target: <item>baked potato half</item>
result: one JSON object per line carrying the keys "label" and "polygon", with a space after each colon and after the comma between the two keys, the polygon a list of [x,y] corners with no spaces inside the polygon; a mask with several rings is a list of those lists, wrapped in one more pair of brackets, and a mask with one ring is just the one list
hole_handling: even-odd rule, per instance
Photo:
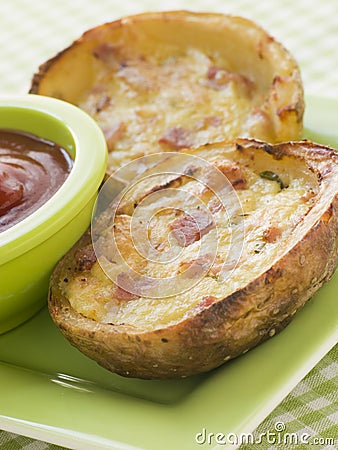
{"label": "baked potato half", "polygon": [[239,137],[252,137],[272,143],[300,139],[304,107],[302,82],[299,69],[294,59],[286,49],[258,25],[244,18],[214,13],[198,13],[183,11],[165,12],[152,12],[128,17],[98,26],[86,32],[69,47],[41,65],[33,78],[30,92],[59,98],[75,104],[89,113],[100,125],[106,137],[109,153],[107,172],[109,174],[130,161],[150,153],[171,151]]}
{"label": "baked potato half", "polygon": [[163,160],[135,179],[97,217],[92,227],[58,264],[51,278],[49,308],[51,316],[66,338],[83,353],[107,369],[124,376],[154,379],[184,377],[210,370],[246,352],[282,330],[307,301],[334,272],[338,257],[338,151],[306,141],[270,145],[257,140],[238,139],[162,155]]}

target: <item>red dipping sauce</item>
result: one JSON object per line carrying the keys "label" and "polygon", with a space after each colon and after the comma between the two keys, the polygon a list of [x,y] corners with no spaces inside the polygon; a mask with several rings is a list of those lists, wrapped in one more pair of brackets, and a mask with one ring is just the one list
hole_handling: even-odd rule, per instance
{"label": "red dipping sauce", "polygon": [[4,231],[28,216],[49,200],[65,181],[71,170],[73,162],[67,151],[57,144],[27,133],[11,130],[0,129],[0,232]]}

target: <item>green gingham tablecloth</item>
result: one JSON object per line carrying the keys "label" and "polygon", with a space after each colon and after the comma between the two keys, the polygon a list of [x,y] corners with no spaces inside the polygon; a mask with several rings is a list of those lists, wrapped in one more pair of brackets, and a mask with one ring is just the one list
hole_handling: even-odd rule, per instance
{"label": "green gingham tablecloth", "polygon": [[[182,9],[223,12],[245,16],[258,22],[287,47],[297,59],[301,68],[306,93],[338,99],[338,0],[261,0],[256,2],[252,0],[178,0],[159,2],[155,0],[71,0],[1,0],[0,8],[0,95],[27,92],[31,78],[39,64],[69,44],[87,29],[104,22],[112,20],[124,15],[153,10]],[[264,436],[261,443],[242,445],[241,450],[257,449],[261,450],[298,449],[338,449],[338,348],[336,345],[313,369],[255,431],[256,436]],[[9,450],[23,449],[28,450],[58,449],[62,447],[0,430],[0,447]],[[310,435],[308,442],[300,445],[275,443],[270,443],[266,433],[276,431],[278,426],[283,428],[277,431]]]}

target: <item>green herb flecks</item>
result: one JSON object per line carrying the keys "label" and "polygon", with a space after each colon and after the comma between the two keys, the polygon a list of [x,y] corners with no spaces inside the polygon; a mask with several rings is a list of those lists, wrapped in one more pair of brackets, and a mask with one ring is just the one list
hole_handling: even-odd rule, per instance
{"label": "green herb flecks", "polygon": [[265,242],[257,242],[254,247],[254,253],[259,254],[262,252],[266,244]]}
{"label": "green herb flecks", "polygon": [[284,184],[280,178],[277,174],[271,171],[264,171],[260,173],[259,176],[264,179],[268,179],[268,180],[277,182],[279,185],[281,190],[287,187]]}

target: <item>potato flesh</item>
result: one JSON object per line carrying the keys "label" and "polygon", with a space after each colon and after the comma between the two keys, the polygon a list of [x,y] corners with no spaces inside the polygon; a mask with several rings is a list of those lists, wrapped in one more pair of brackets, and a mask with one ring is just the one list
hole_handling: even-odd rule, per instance
{"label": "potato flesh", "polygon": [[[232,71],[226,58],[218,52],[208,54],[198,49],[188,47],[182,49],[163,44],[160,53],[138,53],[138,49],[114,46],[114,66],[112,67],[105,61],[95,61],[95,80],[91,88],[84,93],[77,103],[94,118],[104,131],[107,138],[109,153],[108,173],[112,173],[121,166],[145,154],[174,150],[178,147],[195,147],[211,142],[215,142],[238,136],[253,136],[269,142],[275,141],[273,124],[264,105],[264,95],[255,80]],[[161,138],[174,129],[184,134],[184,139],[179,139],[176,134],[167,143]],[[210,68],[214,68],[216,72],[210,74]]]}
{"label": "potato flesh", "polygon": [[[218,301],[244,286],[270,268],[286,251],[304,217],[310,210],[318,192],[318,183],[315,175],[306,168],[305,164],[290,157],[284,157],[280,161],[261,151],[253,158],[251,154],[240,154],[231,148],[223,149],[221,155],[217,152],[210,152],[210,146],[196,153],[202,158],[206,158],[214,165],[221,159],[231,163],[239,161],[244,170],[247,183],[245,188],[236,191],[243,210],[233,209],[230,217],[223,211],[214,212],[213,216],[216,226],[194,243],[182,249],[173,238],[171,244],[179,255],[174,261],[164,265],[143,260],[138,253],[131,245],[130,226],[133,213],[118,212],[114,223],[115,231],[111,226],[103,235],[103,246],[108,246],[114,232],[122,255],[131,267],[135,268],[144,275],[160,279],[170,275],[180,273],[184,267],[200,257],[200,248],[207,249],[217,242],[216,262],[227,260],[231,242],[242,241],[241,229],[244,229],[243,247],[238,255],[237,266],[229,268],[228,277],[224,278],[213,272],[213,266],[205,276],[197,277],[197,282],[188,290],[177,295],[163,298],[151,298],[141,297],[126,301],[114,298],[115,286],[102,270],[100,265],[97,261],[89,272],[73,278],[62,286],[63,291],[74,309],[83,315],[99,322],[131,325],[140,330],[152,330],[170,326],[194,315],[205,299],[213,296]],[[174,210],[170,210],[168,199],[163,198],[163,213],[155,215],[149,226],[149,237],[152,242],[163,243],[163,251],[169,248],[168,236],[171,224],[176,217]],[[187,192],[191,192],[207,206],[211,195],[195,181],[187,177],[180,188]],[[288,187],[281,190],[277,182],[263,178],[259,175],[264,169],[278,173]],[[270,239],[266,237],[266,232],[276,229],[280,232]],[[158,206],[150,202],[147,208],[157,210]],[[175,207],[180,208],[179,199],[175,197]],[[150,212],[140,209],[139,216]],[[124,269],[117,265],[114,269],[118,272]],[[110,259],[114,259],[114,255],[108,255]]]}

